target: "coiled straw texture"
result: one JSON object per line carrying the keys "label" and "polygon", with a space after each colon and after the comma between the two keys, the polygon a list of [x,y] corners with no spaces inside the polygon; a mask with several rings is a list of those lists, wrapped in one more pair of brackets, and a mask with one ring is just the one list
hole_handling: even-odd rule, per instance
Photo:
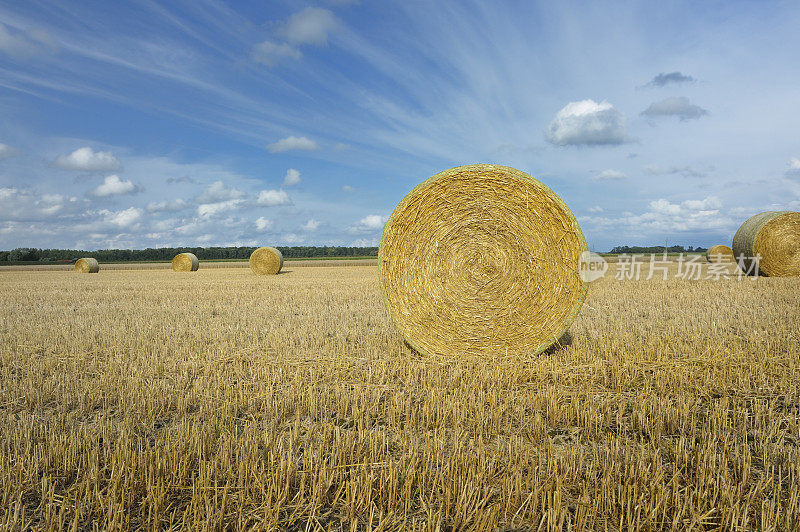
{"label": "coiled straw texture", "polygon": [[706,258],[708,262],[734,262],[734,257],[732,249],[726,245],[719,244],[711,246],[706,252]]}
{"label": "coiled straw texture", "polygon": [[192,253],[181,253],[172,258],[172,269],[177,272],[193,272],[198,270],[199,266],[199,259]]}
{"label": "coiled straw texture", "polygon": [[283,263],[283,257],[281,252],[277,249],[273,247],[260,247],[253,251],[250,257],[249,262],[250,267],[253,272],[259,275],[270,275],[279,273]]}
{"label": "coiled straw texture", "polygon": [[567,205],[546,186],[524,172],[505,166],[478,164],[458,167],[438,173],[412,190],[395,209],[384,229],[379,250],[380,284],[391,318],[408,343],[420,353],[431,355],[537,354],[548,348],[564,334],[580,310],[589,285],[579,275],[579,261],[587,246],[581,229]]}
{"label": "coiled straw texture", "polygon": [[768,211],[754,216],[745,221],[736,233],[733,242],[733,251],[737,260],[743,255],[744,272],[751,274],[755,273],[751,258],[760,255],[759,270],[760,275],[775,277],[800,276],[800,212],[782,211]]}
{"label": "coiled straw texture", "polygon": [[94,258],[89,257],[87,258],[82,258],[78,259],[75,263],[75,272],[80,273],[99,273],[99,265],[98,261]]}

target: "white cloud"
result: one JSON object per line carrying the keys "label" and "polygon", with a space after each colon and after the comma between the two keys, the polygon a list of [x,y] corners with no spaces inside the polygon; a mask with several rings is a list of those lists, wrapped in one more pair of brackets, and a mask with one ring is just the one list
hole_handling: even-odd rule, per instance
{"label": "white cloud", "polygon": [[282,190],[263,190],[258,194],[257,204],[265,206],[272,206],[291,205],[291,200],[288,194]]}
{"label": "white cloud", "polygon": [[626,179],[628,176],[624,173],[620,171],[609,169],[603,171],[599,174],[591,178],[593,180],[619,180]]}
{"label": "white cloud", "polygon": [[244,200],[238,199],[231,199],[231,200],[209,203],[205,203],[198,206],[197,211],[198,215],[205,218],[215,216],[233,210],[237,209],[243,206]]}
{"label": "white cloud", "polygon": [[62,155],[58,157],[54,163],[56,167],[67,170],[73,170],[91,172],[116,171],[122,168],[120,161],[109,151],[105,152],[101,151],[95,152],[89,147],[82,147],[67,155]]}
{"label": "white cloud", "polygon": [[384,216],[375,214],[371,214],[364,217],[356,224],[347,229],[352,233],[374,231],[382,228],[388,220],[388,216]]}
{"label": "white cloud", "polygon": [[376,236],[375,238],[363,238],[354,240],[351,245],[355,247],[375,247],[379,245],[379,240]]}
{"label": "white cloud", "polygon": [[312,151],[318,149],[317,143],[304,136],[300,137],[290,136],[268,145],[267,148],[270,153],[278,153],[292,150],[305,151]]}
{"label": "white cloud", "polygon": [[255,222],[255,227],[260,231],[266,231],[270,230],[273,226],[273,221],[260,216]]}
{"label": "white cloud", "polygon": [[198,196],[196,198],[197,203],[202,204],[206,204],[223,202],[240,198],[244,196],[244,193],[234,188],[226,186],[222,181],[216,181],[210,185]]}
{"label": "white cloud", "polygon": [[354,191],[355,190],[354,187],[353,187],[349,185],[343,185],[341,188],[342,191],[345,192],[349,193]]}
{"label": "white cloud", "polygon": [[328,34],[337,28],[338,22],[336,18],[331,11],[323,9],[311,7],[305,9],[290,16],[284,27],[279,31],[279,35],[285,38],[287,41],[296,45],[306,44],[315,45],[323,45],[327,44]]}
{"label": "white cloud", "polygon": [[726,214],[722,212],[722,203],[720,199],[714,196],[709,196],[701,200],[687,200],[680,203],[673,203],[663,198],[651,201],[646,212],[639,215],[627,212],[620,218],[600,217],[582,217],[581,221],[591,225],[600,230],[608,230],[613,229],[621,234],[668,234],[678,232],[688,232],[694,234],[712,232],[726,231],[734,229],[741,222],[731,218]]}
{"label": "white cloud", "polygon": [[301,228],[305,231],[314,231],[318,229],[320,225],[319,221],[313,219],[309,219]]}
{"label": "white cloud", "polygon": [[185,209],[189,207],[188,203],[182,199],[180,198],[170,201],[151,202],[146,205],[146,210],[153,213],[160,212],[177,212]]}
{"label": "white cloud", "polygon": [[141,210],[135,207],[131,207],[127,209],[115,212],[105,211],[100,211],[106,214],[106,220],[120,227],[125,228],[129,227],[139,220],[142,214]]}
{"label": "white cloud", "polygon": [[20,189],[16,187],[0,187],[0,222],[19,221],[45,222],[51,223],[53,219],[57,219],[66,216],[74,217],[80,214],[80,210],[85,207],[86,200],[79,202],[77,198],[55,193],[40,194],[28,189]]}
{"label": "white cloud", "polygon": [[291,59],[298,60],[302,57],[302,53],[297,48],[285,43],[275,43],[267,40],[254,46],[251,51],[251,59],[256,62],[271,67],[277,65],[282,59]]}
{"label": "white cloud", "polygon": [[19,151],[12,147],[6,144],[0,143],[0,160],[5,159],[19,155]]}
{"label": "white cloud", "polygon": [[786,177],[793,178],[800,178],[800,159],[796,158],[797,157],[792,157],[788,163],[788,167],[785,173]]}
{"label": "white cloud", "polygon": [[298,170],[290,168],[286,173],[283,182],[284,186],[293,186],[301,182],[300,172]]}
{"label": "white cloud", "polygon": [[114,174],[107,176],[102,183],[90,193],[97,197],[105,197],[117,195],[131,194],[140,191],[140,188],[129,180],[123,180]]}
{"label": "white cloud", "polygon": [[624,114],[605,101],[598,103],[592,99],[575,102],[571,102],[559,111],[547,128],[546,137],[551,143],[562,146],[569,145],[612,145],[625,143],[626,137],[626,120]]}
{"label": "white cloud", "polygon": [[594,206],[589,208],[588,207],[588,212],[593,213],[600,213],[604,211],[604,210],[602,207],[598,206]]}
{"label": "white cloud", "polygon": [[641,112],[642,115],[654,117],[661,116],[677,116],[682,120],[697,119],[709,113],[704,109],[691,103],[687,97],[671,97],[660,101],[652,103],[648,108]]}

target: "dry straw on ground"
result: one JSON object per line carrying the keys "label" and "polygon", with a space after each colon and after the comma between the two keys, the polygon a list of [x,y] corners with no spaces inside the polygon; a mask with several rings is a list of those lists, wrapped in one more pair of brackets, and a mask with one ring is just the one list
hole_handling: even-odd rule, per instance
{"label": "dry straw on ground", "polygon": [[86,258],[82,258],[77,260],[74,268],[77,273],[99,273],[99,262],[94,258],[88,257]]}
{"label": "dry straw on ground", "polygon": [[753,257],[760,256],[759,265],[760,275],[775,277],[800,276],[800,212],[782,211],[770,211],[755,215],[744,222],[735,235],[733,242],[733,252],[738,259],[742,255],[746,273],[755,274],[752,262]]}
{"label": "dry straw on ground", "polygon": [[199,261],[195,254],[189,253],[181,253],[172,258],[172,270],[180,272],[193,272],[198,270],[199,266]]}
{"label": "dry straw on ground", "polygon": [[579,258],[588,249],[583,235],[571,211],[553,191],[526,173],[509,167],[481,164],[457,167],[437,174],[415,188],[397,206],[385,227],[379,250],[380,282],[386,304],[393,321],[408,343],[419,352],[431,355],[478,354],[539,354],[559,339],[579,312],[588,286],[579,275]]}
{"label": "dry straw on ground", "polygon": [[719,244],[710,247],[706,252],[706,257],[709,262],[730,262],[734,261],[734,257],[732,249],[728,245]]}
{"label": "dry straw on ground", "polygon": [[279,273],[283,265],[283,257],[281,252],[277,249],[273,247],[260,247],[253,251],[249,260],[249,265],[253,272],[259,275],[270,275]]}

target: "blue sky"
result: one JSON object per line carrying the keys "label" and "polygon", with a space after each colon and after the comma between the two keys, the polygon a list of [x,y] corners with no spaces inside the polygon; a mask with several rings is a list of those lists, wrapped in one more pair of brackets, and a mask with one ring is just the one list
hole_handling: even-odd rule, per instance
{"label": "blue sky", "polygon": [[83,248],[233,245],[377,245],[384,221],[406,193],[433,173],[461,164],[483,162],[510,165],[531,173],[560,194],[578,217],[591,248],[601,251],[620,244],[674,243],[688,245],[727,244],[744,218],[764,210],[800,210],[800,8],[795,2],[419,2],[414,1],[226,2],[207,0],[148,2],[19,2],[0,5],[0,250],[22,246]]}

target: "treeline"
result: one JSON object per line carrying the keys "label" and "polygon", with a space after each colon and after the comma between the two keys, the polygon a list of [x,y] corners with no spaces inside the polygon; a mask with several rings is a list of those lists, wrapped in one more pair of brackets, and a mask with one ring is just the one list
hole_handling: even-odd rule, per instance
{"label": "treeline", "polygon": [[[638,246],[618,246],[611,249],[610,253],[617,254],[644,254],[663,253],[666,246],[650,246],[646,247]],[[674,245],[666,248],[667,253],[681,253],[704,252],[708,250],[706,248],[689,246],[687,247]]]}
{"label": "treeline", "polygon": [[[60,262],[73,261],[81,257],[91,256],[102,262],[157,261],[171,260],[177,253],[188,252],[193,253],[201,260],[217,260],[248,259],[256,247],[184,247],[176,248],[116,249],[89,251],[62,249],[19,248],[9,251],[0,251],[0,262]],[[299,246],[283,247],[277,246],[285,258],[377,257],[378,247],[313,246]]]}

